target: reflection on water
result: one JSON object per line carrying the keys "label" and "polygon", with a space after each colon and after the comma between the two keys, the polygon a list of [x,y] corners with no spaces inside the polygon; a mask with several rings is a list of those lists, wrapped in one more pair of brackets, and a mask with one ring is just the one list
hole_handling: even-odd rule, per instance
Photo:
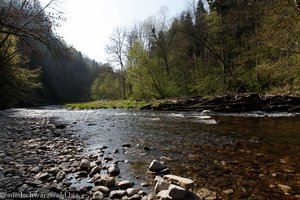
{"label": "reflection on water", "polygon": [[[89,153],[104,145],[109,147],[107,151],[111,152],[118,147],[120,150],[123,143],[129,143],[133,146],[114,156],[121,160],[129,160],[120,164],[121,170],[128,172],[120,175],[134,180],[138,176],[144,176],[148,165],[152,159],[168,158],[166,162],[170,168],[180,175],[197,179],[201,179],[204,174],[200,172],[205,166],[205,161],[209,157],[214,162],[220,162],[234,158],[233,154],[240,152],[255,152],[257,156],[267,154],[272,156],[270,160],[276,162],[281,159],[292,160],[295,166],[300,166],[300,114],[278,113],[269,114],[259,112],[247,114],[227,114],[205,113],[189,112],[191,113],[177,112],[160,112],[127,110],[115,109],[93,110],[69,110],[57,107],[48,107],[39,109],[14,109],[0,112],[0,125],[5,121],[5,117],[44,117],[55,118],[63,123],[69,124],[70,130],[83,139],[85,144],[85,151]],[[150,148],[150,151],[145,151],[144,147]]]}

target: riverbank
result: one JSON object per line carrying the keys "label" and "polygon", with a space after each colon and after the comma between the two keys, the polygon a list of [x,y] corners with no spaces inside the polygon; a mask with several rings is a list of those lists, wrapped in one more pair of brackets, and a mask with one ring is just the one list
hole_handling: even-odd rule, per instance
{"label": "riverbank", "polygon": [[257,111],[266,112],[300,112],[300,95],[287,95],[283,94],[277,95],[263,95],[255,93],[248,93],[250,94],[228,95],[224,95],[212,97],[201,97],[185,99],[161,100],[155,100],[150,102],[142,101],[132,101],[128,100],[112,101],[98,101],[82,103],[66,104],[65,107],[73,109],[94,109],[117,108],[149,110],[168,111],[194,111],[199,112],[204,111],[223,112],[227,112],[232,113]]}

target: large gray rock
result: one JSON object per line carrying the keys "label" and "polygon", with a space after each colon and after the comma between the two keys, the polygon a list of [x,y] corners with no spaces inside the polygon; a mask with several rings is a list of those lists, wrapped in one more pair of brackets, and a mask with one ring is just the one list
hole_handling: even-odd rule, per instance
{"label": "large gray rock", "polygon": [[179,200],[185,200],[187,195],[187,190],[179,186],[177,186],[173,184],[171,184],[168,189],[169,193],[169,196],[174,199]]}
{"label": "large gray rock", "polygon": [[180,186],[186,189],[187,190],[189,190],[193,188],[194,186],[194,181],[190,179],[181,177],[180,176],[172,175],[166,175],[162,178],[164,178],[164,180],[176,185]]}
{"label": "large gray rock", "polygon": [[166,166],[158,161],[157,160],[153,160],[149,166],[149,171],[154,172],[158,172],[163,170],[166,169]]}
{"label": "large gray rock", "polygon": [[116,164],[113,164],[109,165],[109,166],[107,170],[108,174],[112,176],[118,176],[120,173],[120,169],[118,165]]}

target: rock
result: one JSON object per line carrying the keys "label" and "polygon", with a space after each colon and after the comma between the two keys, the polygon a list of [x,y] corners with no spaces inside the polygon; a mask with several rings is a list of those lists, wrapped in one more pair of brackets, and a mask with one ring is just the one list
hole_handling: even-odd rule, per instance
{"label": "rock", "polygon": [[92,199],[93,200],[102,200],[104,197],[103,193],[99,191],[97,191],[93,194]]}
{"label": "rock", "polygon": [[128,188],[126,191],[128,196],[130,197],[136,194],[137,194],[137,190],[133,188]]}
{"label": "rock", "polygon": [[45,180],[49,177],[49,173],[45,172],[46,173],[40,173],[35,176],[36,179],[41,180]]}
{"label": "rock", "polygon": [[227,195],[232,194],[234,192],[233,189],[227,189],[222,192],[225,193]]}
{"label": "rock", "polygon": [[140,200],[141,198],[142,197],[138,194],[136,194],[128,198],[128,200]]}
{"label": "rock", "polygon": [[173,199],[184,200],[186,197],[187,193],[186,189],[182,188],[182,187],[171,184],[168,189],[169,193],[169,196],[173,198]]}
{"label": "rock", "polygon": [[40,186],[44,183],[42,181],[38,180],[34,180],[34,181],[29,184],[33,186],[35,187]]}
{"label": "rock", "polygon": [[38,173],[42,171],[43,169],[43,167],[39,165],[40,166],[36,166],[30,169],[30,172],[34,173]]}
{"label": "rock", "polygon": [[124,143],[123,142],[122,147],[125,147],[130,148],[131,146],[132,145],[128,143]]}
{"label": "rock", "polygon": [[66,175],[64,171],[59,171],[56,176],[56,180],[58,181],[62,181],[65,177]]}
{"label": "rock", "polygon": [[63,129],[67,127],[67,125],[65,124],[58,124],[54,127],[56,127],[56,129]]}
{"label": "rock", "polygon": [[80,165],[79,164],[79,169],[83,171],[89,171],[90,169],[90,161],[86,159],[82,159]]}
{"label": "rock", "polygon": [[194,181],[190,179],[181,177],[180,176],[172,175],[166,175],[162,178],[167,181],[171,183],[182,187],[187,190],[193,189],[194,185]]}
{"label": "rock", "polygon": [[118,183],[118,187],[121,189],[127,189],[133,186],[133,183],[132,182],[128,180],[123,180],[125,181],[122,181]]}
{"label": "rock", "polygon": [[109,175],[114,176],[118,176],[120,174],[120,170],[117,164],[111,164],[110,166],[109,164],[107,171]]}
{"label": "rock", "polygon": [[105,194],[106,194],[110,193],[110,189],[108,187],[102,186],[97,186],[92,189],[94,191],[99,191]]}
{"label": "rock", "polygon": [[111,190],[109,197],[113,199],[116,198],[121,198],[127,194],[125,190],[113,190],[112,192]]}
{"label": "rock", "polygon": [[101,172],[101,168],[98,166],[94,166],[96,167],[93,167],[89,174],[90,177],[97,173],[100,173]]}
{"label": "rock", "polygon": [[146,182],[142,182],[141,185],[141,187],[148,187],[149,185],[150,184]]}
{"label": "rock", "polygon": [[55,176],[61,171],[59,168],[55,167],[51,168],[49,169],[51,170],[47,171]]}
{"label": "rock", "polygon": [[99,177],[101,178],[94,181],[95,185],[100,185],[105,186],[109,188],[115,186],[115,179],[106,174],[104,174]]}
{"label": "rock", "polygon": [[[172,200],[172,199],[169,195],[169,191],[167,190],[163,190],[161,191],[156,195],[156,199],[159,200]],[[149,200],[149,197],[148,198]]]}
{"label": "rock", "polygon": [[278,184],[278,186],[286,195],[292,188],[291,187],[286,185],[280,184]]}
{"label": "rock", "polygon": [[5,164],[7,164],[13,161],[14,159],[12,157],[6,156],[8,157],[5,157],[2,159],[2,163]]}
{"label": "rock", "polygon": [[157,199],[155,194],[150,194],[147,199],[148,200],[157,200]]}
{"label": "rock", "polygon": [[164,181],[163,177],[159,176],[155,176],[154,181],[155,185],[159,180],[159,182],[163,182]]}
{"label": "rock", "polygon": [[119,149],[114,149],[113,153],[115,154],[119,153]]}
{"label": "rock", "polygon": [[166,169],[166,166],[159,162],[160,161],[154,160],[153,160],[149,166],[149,167],[148,169],[153,172],[158,172],[163,170]]}
{"label": "rock", "polygon": [[79,171],[78,173],[77,171],[77,175],[76,178],[81,178],[89,176],[87,175],[89,174],[85,171]]}
{"label": "rock", "polygon": [[164,190],[168,190],[170,186],[170,183],[163,181],[157,181],[155,187],[155,192],[157,195],[160,191]]}
{"label": "rock", "polygon": [[149,151],[151,149],[149,147],[145,146],[142,148],[146,151]]}
{"label": "rock", "polygon": [[198,194],[200,198],[204,198],[206,200],[212,200],[217,199],[216,194],[216,192],[213,192],[205,188],[202,188],[198,193]]}
{"label": "rock", "polygon": [[27,159],[23,162],[23,163],[27,165],[32,165],[37,164],[41,161],[40,160],[39,158],[29,158]]}

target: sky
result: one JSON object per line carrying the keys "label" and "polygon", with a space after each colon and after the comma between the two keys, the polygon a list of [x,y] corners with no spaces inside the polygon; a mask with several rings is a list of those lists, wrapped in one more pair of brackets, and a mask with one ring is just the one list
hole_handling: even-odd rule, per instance
{"label": "sky", "polygon": [[[107,62],[109,57],[105,52],[105,46],[109,41],[109,37],[117,27],[129,27],[135,23],[142,21],[151,16],[158,14],[161,8],[166,7],[168,8],[167,16],[172,17],[179,15],[182,11],[187,9],[189,4],[190,0],[58,0],[57,3],[60,11],[64,12],[64,16],[66,20],[61,23],[61,27],[57,29],[57,33],[70,45],[74,47],[90,58],[103,63]],[[43,6],[51,0],[40,0]]]}

